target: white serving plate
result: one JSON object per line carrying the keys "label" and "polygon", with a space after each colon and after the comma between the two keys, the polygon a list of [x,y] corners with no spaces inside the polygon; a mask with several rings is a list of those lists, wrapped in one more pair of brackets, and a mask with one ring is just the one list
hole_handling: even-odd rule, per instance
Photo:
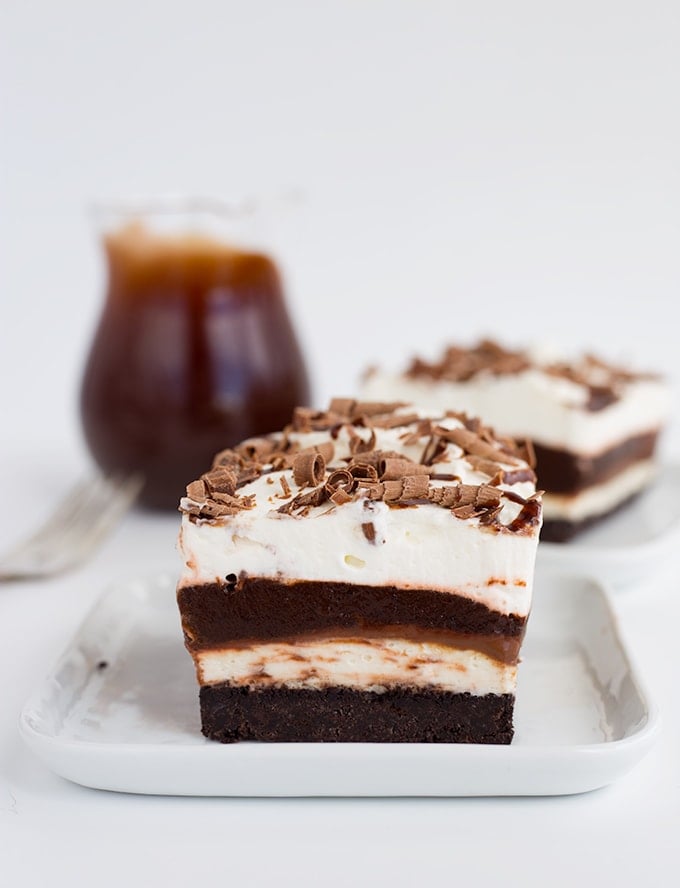
{"label": "white serving plate", "polygon": [[539,542],[537,561],[540,568],[551,573],[575,572],[597,577],[616,589],[642,586],[668,565],[680,545],[680,465],[665,465],[649,488],[619,512],[566,543]]}
{"label": "white serving plate", "polygon": [[620,639],[605,593],[593,582],[585,579],[538,577],[534,606],[523,652],[515,716],[516,736],[511,746],[432,744],[217,744],[200,735],[197,690],[192,663],[183,646],[172,581],[164,577],[111,589],[100,599],[57,665],[24,708],[20,722],[21,733],[32,750],[57,774],[88,787],[136,793],[219,796],[465,796],[572,794],[604,786],[628,771],[649,749],[658,731],[658,717],[641,687]]}

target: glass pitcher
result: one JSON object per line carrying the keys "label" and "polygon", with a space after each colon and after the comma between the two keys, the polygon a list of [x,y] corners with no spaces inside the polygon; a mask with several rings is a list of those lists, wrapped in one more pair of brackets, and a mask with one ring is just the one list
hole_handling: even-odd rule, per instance
{"label": "glass pitcher", "polygon": [[214,453],[249,437],[281,429],[289,420],[294,405],[309,403],[309,385],[303,358],[287,311],[280,274],[272,257],[253,246],[247,230],[252,227],[254,214],[204,202],[111,209],[102,215],[104,246],[108,264],[108,292],[85,369],[81,393],[81,413],[86,441],[97,463],[106,472],[140,473],[145,480],[139,503],[152,508],[176,508],[187,484],[209,469]]}

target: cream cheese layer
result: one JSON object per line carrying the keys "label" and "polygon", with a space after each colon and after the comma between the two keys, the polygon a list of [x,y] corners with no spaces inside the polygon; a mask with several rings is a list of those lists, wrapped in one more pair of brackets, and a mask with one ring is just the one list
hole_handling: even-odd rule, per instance
{"label": "cream cheese layer", "polygon": [[278,641],[252,645],[246,648],[201,651],[195,654],[199,680],[204,685],[223,683],[255,687],[285,686],[291,688],[310,688],[321,689],[331,686],[342,686],[380,692],[395,686],[426,687],[474,695],[515,693],[517,666],[501,663],[477,651],[466,651],[435,644],[423,644],[396,639],[340,639],[291,644]]}

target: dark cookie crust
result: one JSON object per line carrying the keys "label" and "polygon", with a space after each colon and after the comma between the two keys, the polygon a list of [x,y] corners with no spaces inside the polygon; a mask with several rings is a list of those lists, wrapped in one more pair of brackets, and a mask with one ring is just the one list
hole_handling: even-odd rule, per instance
{"label": "dark cookie crust", "polygon": [[319,690],[278,687],[259,689],[218,684],[200,688],[200,703],[203,735],[224,744],[245,740],[277,742],[399,742],[509,744],[513,736],[512,722],[514,699],[513,694],[476,696],[431,689],[393,688],[381,693],[338,687]]}

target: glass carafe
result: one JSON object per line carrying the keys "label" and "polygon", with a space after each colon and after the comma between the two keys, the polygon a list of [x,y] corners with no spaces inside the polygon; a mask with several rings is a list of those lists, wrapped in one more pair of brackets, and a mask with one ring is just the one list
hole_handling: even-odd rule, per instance
{"label": "glass carafe", "polygon": [[251,221],[250,214],[199,203],[190,205],[116,209],[106,213],[103,238],[109,277],[104,307],[85,369],[81,395],[81,413],[86,440],[97,463],[106,472],[140,473],[145,481],[139,502],[151,508],[175,508],[186,484],[209,468],[213,454],[248,437],[280,429],[288,422],[293,406],[310,402],[308,380],[300,348],[287,311],[281,279],[276,263],[267,253],[253,247],[244,229]]}

